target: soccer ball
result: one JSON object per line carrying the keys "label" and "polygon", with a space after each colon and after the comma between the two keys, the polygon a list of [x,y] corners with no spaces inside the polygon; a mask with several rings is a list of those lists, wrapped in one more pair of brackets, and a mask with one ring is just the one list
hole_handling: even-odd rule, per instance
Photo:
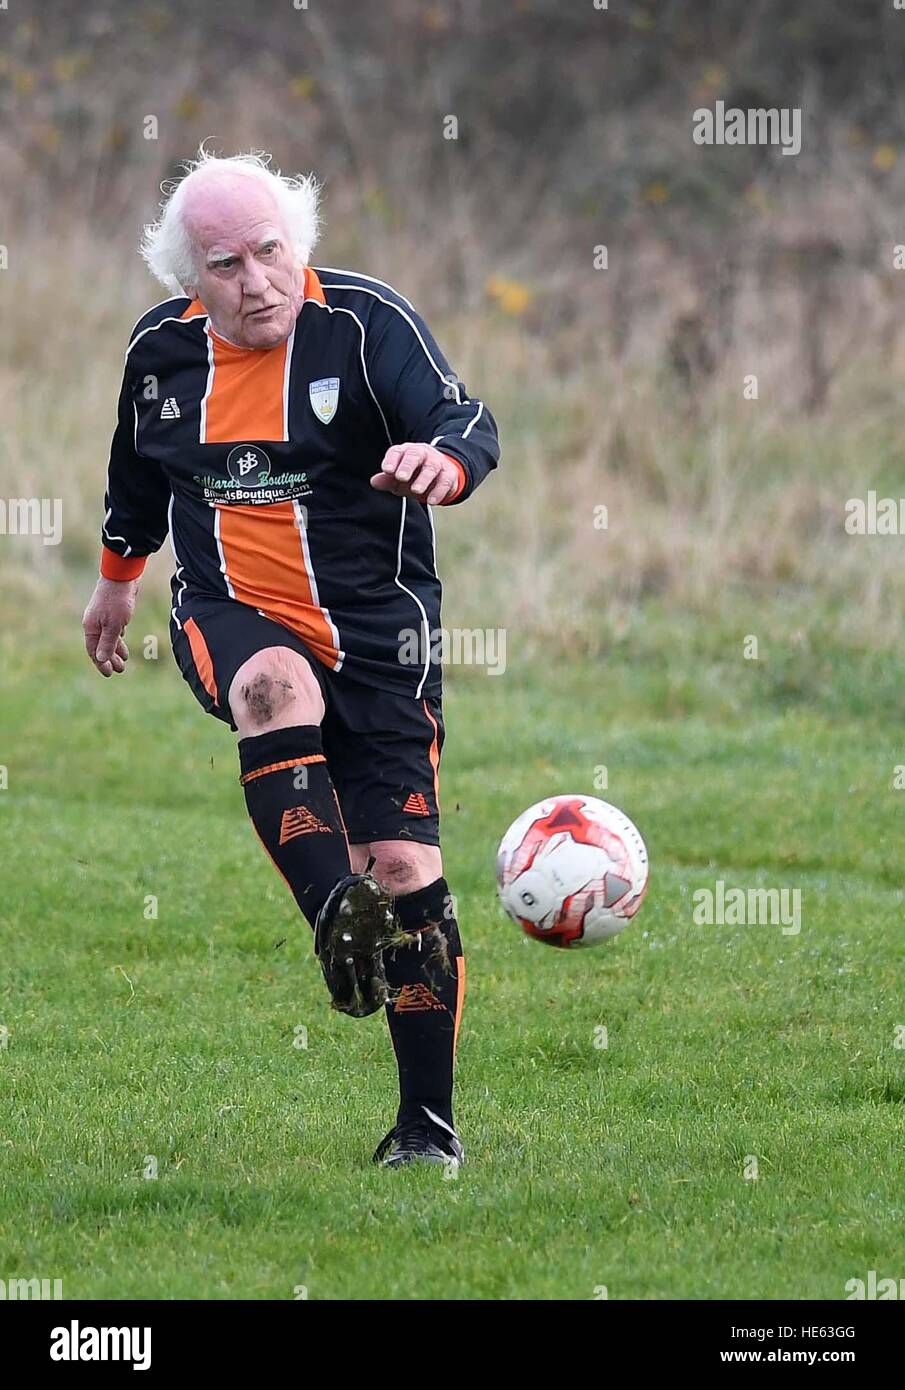
{"label": "soccer ball", "polygon": [[496,867],[499,895],[506,912],[532,937],[558,947],[590,946],[619,934],[640,908],[648,886],[649,869],[647,852],[642,837],[630,819],[615,806],[587,795],[557,795],[531,806],[512,824],[499,845]]}

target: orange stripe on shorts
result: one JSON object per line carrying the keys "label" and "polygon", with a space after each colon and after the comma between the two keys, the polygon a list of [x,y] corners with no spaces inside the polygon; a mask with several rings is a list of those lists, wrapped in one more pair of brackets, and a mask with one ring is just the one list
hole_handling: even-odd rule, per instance
{"label": "orange stripe on shorts", "polygon": [[433,784],[435,799],[438,811],[440,806],[439,797],[439,762],[440,758],[439,747],[439,732],[437,723],[428,706],[427,701],[423,700],[423,707],[426,715],[432,726],[434,733],[429,752],[429,757],[433,772]]}
{"label": "orange stripe on shorts", "polygon": [[204,687],[215,703],[219,705],[219,700],[213,665],[209,650],[203,635],[194,618],[189,617],[184,624],[184,630],[188,639],[194,664]]}

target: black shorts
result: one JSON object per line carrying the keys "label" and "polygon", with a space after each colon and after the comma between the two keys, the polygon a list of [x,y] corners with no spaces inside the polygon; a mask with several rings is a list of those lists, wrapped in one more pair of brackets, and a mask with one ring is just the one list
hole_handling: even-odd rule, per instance
{"label": "black shorts", "polygon": [[322,732],[323,748],[351,844],[400,839],[439,845],[439,763],[445,735],[440,698],[421,699],[380,690],[331,671],[315,658],[298,635],[252,607],[230,599],[184,596],[178,610],[181,627],[171,621],[171,639],[177,664],[203,709],[236,728],[225,699],[238,669],[259,650],[274,646],[289,647],[307,660],[321,688],[325,704]]}

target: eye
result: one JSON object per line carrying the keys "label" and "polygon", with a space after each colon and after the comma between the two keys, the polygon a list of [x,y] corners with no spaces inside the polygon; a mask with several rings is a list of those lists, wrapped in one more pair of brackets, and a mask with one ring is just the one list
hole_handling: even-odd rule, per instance
{"label": "eye", "polygon": [[277,242],[268,242],[260,247],[259,254],[263,256],[268,256],[273,254],[277,248]]}
{"label": "eye", "polygon": [[211,268],[216,271],[229,270],[236,264],[236,257],[229,257],[214,262]]}

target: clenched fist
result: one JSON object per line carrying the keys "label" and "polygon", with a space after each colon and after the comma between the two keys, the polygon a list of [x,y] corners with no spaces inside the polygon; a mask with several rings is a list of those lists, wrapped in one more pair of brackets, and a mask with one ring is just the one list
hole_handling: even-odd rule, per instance
{"label": "clenched fist", "polygon": [[459,468],[449,458],[433,446],[421,442],[390,446],[383,460],[380,472],[370,478],[371,486],[377,490],[435,505],[440,505],[458,490],[461,479]]}

